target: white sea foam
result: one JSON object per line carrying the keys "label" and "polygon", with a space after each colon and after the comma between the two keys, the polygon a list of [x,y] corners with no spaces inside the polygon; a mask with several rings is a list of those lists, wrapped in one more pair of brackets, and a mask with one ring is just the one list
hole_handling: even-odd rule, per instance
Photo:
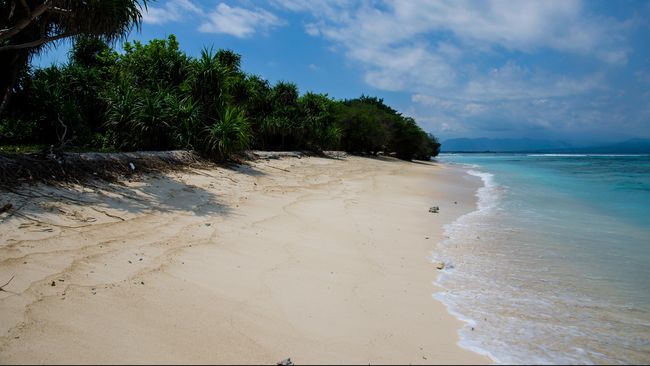
{"label": "white sea foam", "polygon": [[[497,205],[500,196],[498,187],[495,182],[493,174],[477,170],[480,166],[471,164],[462,164],[463,167],[467,169],[467,174],[480,178],[482,181],[482,186],[476,191],[477,203],[477,210],[471,212],[462,216],[455,221],[444,226],[444,235],[447,239],[439,245],[444,248],[447,245],[451,245],[459,232],[466,231],[470,227],[474,217],[485,215]],[[444,257],[433,257],[433,262],[438,262],[442,261],[446,264],[445,268],[436,280],[436,284],[447,291],[435,293],[433,297],[445,305],[449,313],[466,324],[466,328],[473,329],[477,324],[475,320],[465,316],[454,307],[449,297],[449,289],[445,287],[444,282],[446,277],[454,274],[455,270],[453,265],[449,266],[453,262],[451,258],[444,256],[444,251],[440,254]],[[473,342],[469,341],[461,334],[459,345],[464,348],[469,350],[486,356],[498,363],[499,359],[488,350]]]}
{"label": "white sea foam", "polygon": [[[488,210],[496,206],[498,202],[499,198],[498,187],[495,183],[493,174],[476,170],[471,169],[466,172],[470,175],[478,177],[483,181],[483,186],[478,189],[476,195],[478,199],[477,206],[478,204],[478,211],[483,211]],[[477,166],[473,166],[473,168],[478,168]]]}

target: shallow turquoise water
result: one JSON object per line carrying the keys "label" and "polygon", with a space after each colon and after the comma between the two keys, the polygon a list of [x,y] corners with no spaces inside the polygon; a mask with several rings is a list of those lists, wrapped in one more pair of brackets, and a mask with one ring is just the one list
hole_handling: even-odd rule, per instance
{"label": "shallow turquoise water", "polygon": [[483,178],[485,185],[479,192],[479,208],[446,227],[447,238],[440,246],[436,259],[452,264],[438,280],[445,291],[435,295],[468,324],[461,332],[462,345],[490,355],[495,361],[507,363],[650,363],[650,156],[524,155],[501,154],[469,154],[465,155],[443,155],[437,160],[467,166],[471,174]]}

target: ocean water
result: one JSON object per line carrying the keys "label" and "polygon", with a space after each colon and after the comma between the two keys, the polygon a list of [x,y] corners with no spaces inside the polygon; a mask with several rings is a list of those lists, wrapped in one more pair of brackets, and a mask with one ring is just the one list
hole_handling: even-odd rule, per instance
{"label": "ocean water", "polygon": [[449,264],[437,281],[444,290],[433,295],[444,303],[452,313],[467,322],[460,332],[462,346],[489,355],[497,363],[650,363],[650,156],[467,154],[440,156],[438,160],[467,167],[468,173],[482,178],[485,185],[477,192],[479,209],[446,226],[446,238],[439,246],[434,259]]}

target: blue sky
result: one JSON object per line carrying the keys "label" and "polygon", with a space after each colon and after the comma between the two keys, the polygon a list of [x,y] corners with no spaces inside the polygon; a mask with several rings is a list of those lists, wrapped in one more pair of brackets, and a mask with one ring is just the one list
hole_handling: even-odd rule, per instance
{"label": "blue sky", "polygon": [[[296,82],[301,91],[324,92],[336,98],[352,98],[364,94],[378,96],[404,114],[414,117],[423,128],[445,139],[454,137],[533,138],[604,141],[650,136],[650,1],[580,1],[574,0],[514,1],[338,0],[269,0],[265,1],[159,0],[150,4],[140,32],[133,32],[129,38],[143,41],[175,34],[186,53],[197,56],[203,47],[228,48],[242,54],[244,71],[262,76],[272,81],[284,80]],[[66,61],[66,45],[61,46],[34,60],[39,65]]]}

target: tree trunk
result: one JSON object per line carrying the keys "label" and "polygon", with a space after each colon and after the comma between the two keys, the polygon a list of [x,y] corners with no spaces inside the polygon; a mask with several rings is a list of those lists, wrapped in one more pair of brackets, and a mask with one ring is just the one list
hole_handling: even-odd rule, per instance
{"label": "tree trunk", "polygon": [[0,116],[3,113],[8,103],[19,74],[27,64],[29,53],[28,49],[18,49],[20,50],[6,51],[2,51],[0,59],[0,70],[3,70],[0,74]]}

